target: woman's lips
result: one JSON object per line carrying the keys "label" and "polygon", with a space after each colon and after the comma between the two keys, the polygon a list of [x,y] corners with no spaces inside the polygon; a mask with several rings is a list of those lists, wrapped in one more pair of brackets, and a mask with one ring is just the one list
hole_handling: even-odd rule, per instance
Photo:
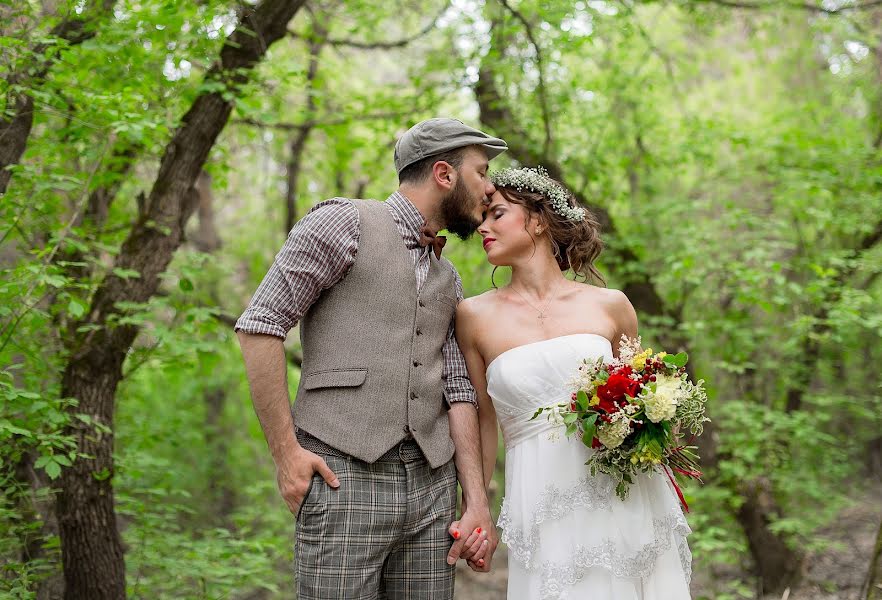
{"label": "woman's lips", "polygon": [[483,239],[483,246],[485,250],[487,249],[492,242],[497,241],[493,238],[488,238],[490,237]]}

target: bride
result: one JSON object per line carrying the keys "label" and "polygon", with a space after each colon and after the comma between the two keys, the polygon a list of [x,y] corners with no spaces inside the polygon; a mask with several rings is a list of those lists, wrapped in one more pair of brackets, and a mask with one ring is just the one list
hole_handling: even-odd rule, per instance
{"label": "bride", "polygon": [[637,316],[623,292],[565,279],[564,271],[604,283],[593,263],[602,249],[597,220],[583,208],[577,207],[572,195],[540,169],[507,169],[494,175],[494,192],[479,231],[490,264],[512,267],[511,283],[459,303],[456,315],[456,334],[478,397],[485,484],[489,484],[497,456],[497,417],[505,445],[505,495],[498,525],[509,551],[508,599],[678,600],[688,598],[692,559],[685,537],[691,532],[670,483],[660,474],[637,477],[626,501],[619,500],[607,475],[590,476],[585,463],[592,451],[575,438],[566,438],[556,425],[543,417],[530,421],[537,407],[569,402],[571,390],[568,385],[582,359],[617,356],[617,341],[623,335],[637,337]]}

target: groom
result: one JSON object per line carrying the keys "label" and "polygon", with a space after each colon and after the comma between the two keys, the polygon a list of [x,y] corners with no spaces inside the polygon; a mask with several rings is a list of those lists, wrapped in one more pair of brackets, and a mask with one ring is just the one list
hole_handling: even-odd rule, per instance
{"label": "groom", "polygon": [[[483,484],[475,394],[453,334],[453,315],[463,294],[461,280],[450,262],[440,257],[444,239],[435,235],[443,228],[465,239],[480,225],[484,201],[495,191],[487,176],[488,161],[507,149],[505,142],[449,118],[419,122],[396,142],[394,159],[401,187],[384,202],[335,198],[316,205],[294,228],[236,326],[254,405],[275,463],[279,490],[297,520],[296,543],[297,597],[303,600],[327,598],[453,598],[454,564],[461,554],[475,570],[487,570],[497,541]],[[283,340],[299,320],[304,359],[294,409],[290,408]],[[462,544],[476,530],[488,538],[483,559]],[[454,524],[457,476],[462,487],[466,513]]]}

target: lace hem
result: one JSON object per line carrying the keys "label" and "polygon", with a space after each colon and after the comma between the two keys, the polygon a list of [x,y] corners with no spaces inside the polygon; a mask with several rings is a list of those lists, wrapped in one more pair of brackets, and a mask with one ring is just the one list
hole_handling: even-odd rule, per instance
{"label": "lace hem", "polygon": [[609,508],[614,488],[612,480],[608,477],[602,475],[596,476],[586,475],[568,490],[562,491],[553,484],[548,484],[540,496],[535,508],[533,519],[526,531],[519,527],[515,526],[508,513],[505,498],[496,525],[504,531],[500,539],[508,546],[509,556],[519,561],[527,568],[531,567],[532,557],[539,544],[539,534],[538,525],[549,520],[557,520],[564,517],[576,508]]}
{"label": "lace hem", "polygon": [[654,543],[643,547],[639,552],[629,556],[611,550],[611,542],[589,548],[580,545],[575,548],[573,559],[566,564],[543,563],[540,569],[540,599],[545,600],[558,600],[564,598],[568,587],[575,585],[583,578],[587,569],[595,567],[604,568],[617,577],[646,579],[651,575],[659,557],[671,547],[672,534],[679,537],[677,541],[677,549],[687,586],[691,579],[691,567],[692,557],[685,537],[692,532],[680,511],[661,519],[656,519],[653,524],[655,539]]}

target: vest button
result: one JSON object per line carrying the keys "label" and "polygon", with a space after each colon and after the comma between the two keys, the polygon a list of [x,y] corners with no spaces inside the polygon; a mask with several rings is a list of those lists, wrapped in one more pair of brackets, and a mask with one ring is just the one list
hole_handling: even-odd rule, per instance
{"label": "vest button", "polygon": [[416,335],[422,335],[422,331],[420,329],[416,329]]}
{"label": "vest button", "polygon": [[411,431],[409,426],[407,425],[406,424],[403,428],[403,430],[404,432],[409,434],[410,432]]}
{"label": "vest button", "polygon": [[425,307],[425,306],[424,302],[420,299],[418,302],[419,307]]}
{"label": "vest button", "polygon": [[417,392],[411,392],[410,397],[411,399],[416,400],[418,397],[419,396],[415,393]]}
{"label": "vest button", "polygon": [[421,366],[421,363],[418,361],[413,361],[413,366],[416,367]]}

